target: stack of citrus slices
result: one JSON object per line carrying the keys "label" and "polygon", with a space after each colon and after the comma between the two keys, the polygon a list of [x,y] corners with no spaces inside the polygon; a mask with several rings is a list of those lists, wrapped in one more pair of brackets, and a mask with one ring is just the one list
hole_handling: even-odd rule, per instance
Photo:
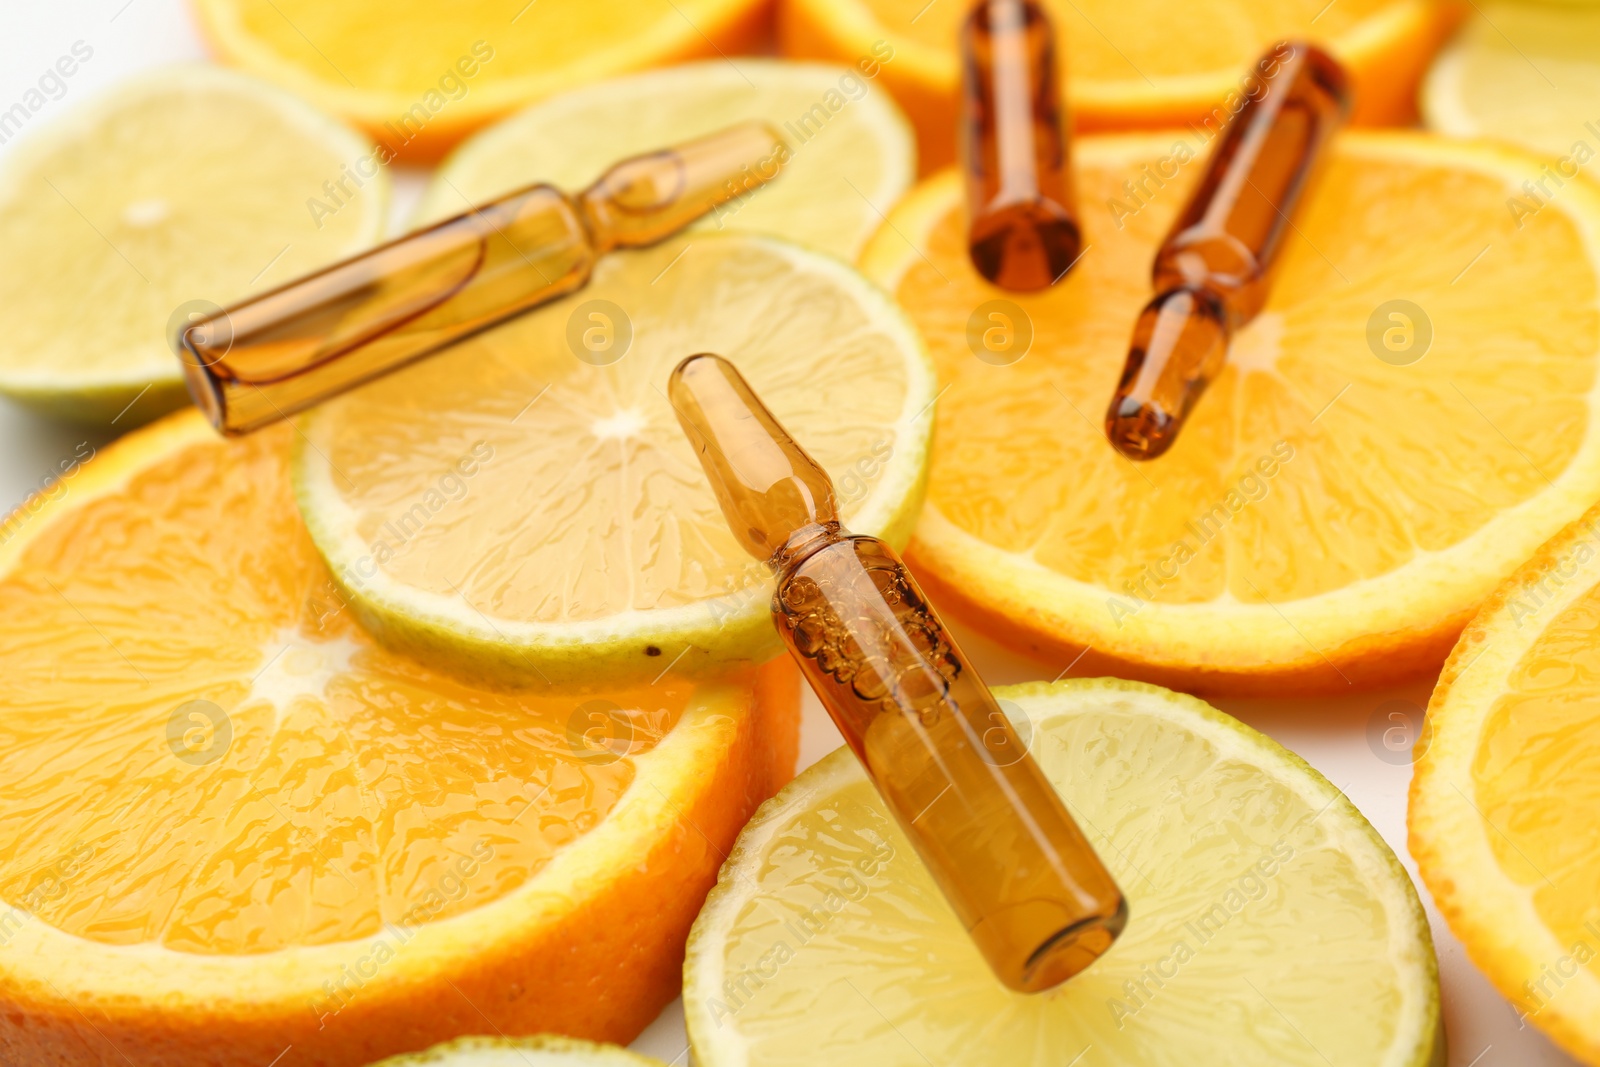
{"label": "stack of citrus slices", "polygon": [[[696,1060],[709,1067],[932,1062],[1442,1066],[1438,973],[1420,901],[1396,858],[1346,798],[1295,756],[1197,700],[1141,683],[1095,680],[998,690],[1008,714],[1127,892],[1132,924],[1094,968],[1050,994],[1023,998],[995,982],[849,753],[836,752],[792,783],[800,689],[768,621],[768,575],[732,538],[663,392],[672,365],[702,349],[727,354],[836,482],[844,525],[908,549],[940,604],[1067,671],[1113,670],[1201,691],[1330,691],[1434,666],[1494,586],[1600,493],[1600,191],[1575,181],[1523,218],[1502,204],[1538,161],[1514,150],[1408,132],[1344,136],[1293,235],[1269,301],[1168,457],[1136,468],[1107,449],[1099,425],[1160,238],[1203,164],[1210,113],[1266,38],[1314,32],[1354,68],[1365,122],[1396,122],[1455,8],[1433,0],[1187,4],[1177,25],[1110,2],[1062,7],[1070,96],[1085,126],[1192,124],[1180,132],[1081,138],[1074,148],[1087,251],[1068,279],[1040,295],[999,294],[969,267],[957,175],[944,173],[906,194],[918,165],[949,160],[958,6],[894,0],[785,0],[781,47],[842,65],[722,56],[657,72],[642,68],[749,48],[765,15],[753,0],[641,2],[625,29],[580,4],[399,4],[385,16],[294,0],[197,0],[218,53],[365,128],[374,145],[273,87],[213,70],[163,75],[37,139],[0,174],[0,291],[19,312],[0,362],[0,388],[51,409],[114,424],[149,391],[143,419],[176,396],[159,326],[352,252],[377,238],[387,196],[382,173],[346,188],[371,160],[431,159],[513,107],[535,105],[463,143],[434,176],[415,217],[427,223],[534,180],[579,188],[617,158],[760,117],[791,139],[784,175],[657,247],[606,256],[586,288],[260,435],[226,442],[186,411],[108,447],[67,489],[0,526],[0,1060],[318,1065],[643,1067],[631,1052],[539,1033],[628,1042],[681,987]],[[1557,803],[1556,791],[1589,797],[1596,717],[1587,713],[1594,520],[1555,540],[1469,628],[1435,699],[1436,741],[1417,780],[1411,833],[1425,876],[1487,970],[1574,1051],[1599,1056],[1593,983],[1538,984],[1595,935],[1592,806]],[[1428,89],[1435,125],[1509,122],[1444,67]],[[1457,66],[1492,65],[1470,36]],[[94,309],[90,344],[61,340]]]}
{"label": "stack of citrus slices", "polygon": [[[584,292],[291,425],[228,443],[190,410],[106,447],[62,492],[7,520],[0,545],[0,709],[0,998],[0,1059],[356,1065],[472,1031],[561,1032],[626,1042],[675,994],[687,928],[744,821],[792,774],[797,744],[797,679],[765,620],[764,572],[734,544],[661,392],[671,365],[693,346],[728,350],[836,475],[852,525],[904,544],[921,499],[936,388],[920,339],[884,295],[842,261],[768,236],[705,233],[606,260]],[[911,181],[912,147],[891,103],[862,100],[811,147],[816,169],[842,154],[866,194],[891,201]],[[729,107],[771,119],[844,72],[773,65],[759,76],[768,90]],[[864,243],[871,205],[839,198],[807,215],[813,234],[846,255]],[[613,353],[573,345],[571,329],[598,301],[609,302],[626,334]],[[81,170],[82,138],[43,142],[31,160],[42,181]],[[219,73],[218,124],[277,92]],[[172,133],[134,97],[84,117]],[[64,396],[82,398],[90,358],[53,361]],[[539,1053],[551,1062],[616,1062],[616,1054],[545,1042]],[[776,211],[744,203],[745,219],[783,221],[794,194],[773,188]],[[148,96],[160,102],[190,91],[182,73]],[[335,162],[310,154],[291,189]],[[620,105],[603,96],[584,113],[600,123]],[[838,379],[820,394],[806,381],[821,365]],[[213,161],[194,180],[211,189],[226,176]],[[149,259],[152,281],[170,283],[171,261]],[[448,1055],[481,1061],[501,1050],[457,1048]],[[351,200],[342,227],[377,208]]]}

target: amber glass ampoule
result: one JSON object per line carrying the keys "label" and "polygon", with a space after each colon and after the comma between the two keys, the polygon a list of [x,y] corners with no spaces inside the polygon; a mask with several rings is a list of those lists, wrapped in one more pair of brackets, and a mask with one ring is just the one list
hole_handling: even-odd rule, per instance
{"label": "amber glass ampoule", "polygon": [[1221,372],[1233,332],[1256,316],[1266,301],[1273,267],[1296,209],[1303,199],[1331,136],[1349,114],[1348,75],[1334,58],[1305,42],[1278,45],[1255,68],[1267,72],[1260,90],[1223,129],[1199,185],[1156,254],[1152,272],[1156,296],[1140,314],[1121,379],[1106,416],[1106,434],[1116,450],[1131,459],[1152,459],[1166,452],[1204,389]]}
{"label": "amber glass ampoule", "polygon": [[626,159],[575,197],[546,184],[530,186],[187,325],[178,339],[191,395],[215,425],[228,434],[249,432],[584,285],[600,255],[615,248],[649,246],[775,176],[789,150],[779,136],[764,123],[748,123],[669,149]]}
{"label": "amber glass ampoule", "polygon": [[1074,211],[1068,147],[1061,104],[1054,34],[1049,18],[1036,0],[978,0],[962,25],[963,99],[961,142],[969,218],[969,255],[977,271],[995,285],[1012,290],[1039,290],[1055,283],[1079,257],[1082,236]]}
{"label": "amber glass ampoule", "polygon": [[780,426],[731,363],[713,355],[697,355],[681,363],[671,377],[670,398],[741,545],[777,573],[772,612],[781,636],[988,963],[1006,986],[1025,993],[1046,990],[1084,969],[1107,950],[1126,924],[1127,910],[1119,889],[894,551],[878,539],[842,531],[830,478]]}

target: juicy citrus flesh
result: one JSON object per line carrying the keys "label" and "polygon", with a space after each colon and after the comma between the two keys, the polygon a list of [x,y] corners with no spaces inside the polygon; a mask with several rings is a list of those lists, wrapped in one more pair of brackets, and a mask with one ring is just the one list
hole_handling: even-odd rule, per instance
{"label": "juicy citrus flesh", "polygon": [[191,442],[140,470],[116,491],[61,515],[5,562],[0,647],[0,739],[0,897],[61,931],[102,944],[239,955],[367,937],[387,925],[415,926],[481,907],[532,879],[561,849],[601,823],[636,778],[636,760],[655,747],[680,717],[695,688],[669,675],[652,686],[594,692],[496,693],[430,673],[380,650],[353,624],[293,508],[287,470],[287,426],[230,444],[196,431]]}
{"label": "juicy citrus flesh", "polygon": [[0,172],[0,299],[12,312],[0,358],[0,387],[32,393],[88,389],[116,382],[179,382],[179,366],[167,343],[169,319],[185,302],[200,300],[226,305],[250,291],[279,284],[371,244],[381,230],[387,196],[387,176],[372,178],[336,211],[318,217],[306,205],[366,150],[357,135],[265,83],[213,68],[177,67],[145,76],[74,112],[18,148]]}
{"label": "juicy citrus flesh", "polygon": [[1032,752],[1093,841],[1128,897],[1131,921],[1116,945],[1089,969],[1048,994],[1011,994],[994,979],[872,787],[844,749],[795,780],[748,827],[691,936],[685,995],[696,1058],[710,1067],[937,1062],[1137,1064],[1424,1063],[1439,1050],[1436,971],[1421,906],[1398,863],[1348,801],[1296,758],[1196,701],[1133,683],[1097,681],[997,689],[1012,717],[1030,723]]}
{"label": "juicy citrus flesh", "polygon": [[[343,582],[397,616],[440,618],[441,626],[489,644],[541,633],[633,631],[630,653],[649,678],[688,647],[672,625],[698,626],[686,638],[702,649],[754,633],[761,648],[776,648],[766,606],[769,573],[737,545],[664,392],[672,368],[687,355],[708,350],[732,359],[787,428],[833,475],[847,527],[904,541],[919,497],[933,390],[918,339],[892,305],[844,265],[765,238],[692,235],[602,260],[587,288],[322,407],[308,419],[297,478],[313,532]],[[631,335],[624,353],[604,366],[582,358],[581,332],[592,328]],[[535,669],[546,674],[560,665],[534,660]]]}
{"label": "juicy citrus flesh", "polygon": [[1600,988],[1591,963],[1600,940],[1600,864],[1593,844],[1600,827],[1596,774],[1600,772],[1600,653],[1593,638],[1600,615],[1600,512],[1591,511],[1546,545],[1502,585],[1464,633],[1428,705],[1428,745],[1416,764],[1408,819],[1411,851],[1440,909],[1474,960],[1529,1021],[1585,1062],[1600,1062]]}
{"label": "juicy citrus flesh", "polygon": [[[1102,437],[1103,414],[1124,363],[1133,321],[1149,297],[1148,264],[1205,159],[1179,162],[1193,135],[1080,139],[1076,158],[1087,251],[1067,279],[1043,294],[1003,294],[984,284],[966,260],[959,188],[948,174],[923,186],[894,222],[926,251],[924,260],[886,229],[863,256],[868,273],[887,284],[921,327],[947,389],[939,403],[928,505],[912,551],[939,572],[975,547],[1058,596],[1077,598],[1076,635],[1104,649],[1128,642],[1121,630],[1162,612],[1196,641],[1201,620],[1253,610],[1264,617],[1346,593],[1412,629],[1464,612],[1581,504],[1575,483],[1595,484],[1589,430],[1600,341],[1600,204],[1587,189],[1518,227],[1504,207],[1508,182],[1530,159],[1411,135],[1348,134],[1337,144],[1320,182],[1287,236],[1268,304],[1235,337],[1225,369],[1202,397],[1173,449],[1157,461],[1136,465],[1117,456]],[[1020,361],[1000,367],[974,357],[968,318],[1002,295],[1015,322],[1031,322],[1033,346]],[[1323,620],[1296,618],[1303,637],[1277,621],[1288,655],[1335,649],[1365,623],[1331,608]],[[1385,597],[1376,584],[1431,570],[1416,596],[1434,596],[1447,569],[1455,586],[1437,609]],[[1440,556],[1487,544],[1498,545],[1448,569]],[[1544,497],[1564,500],[1535,519],[1511,517]],[[1141,182],[1146,194],[1132,198],[1125,182]],[[1420,359],[1422,330],[1433,334]]]}
{"label": "juicy citrus flesh", "polygon": [[1474,797],[1485,821],[1504,831],[1490,835],[1490,846],[1505,875],[1526,890],[1539,917],[1562,944],[1594,940],[1595,901],[1600,898],[1600,866],[1593,846],[1600,824],[1600,715],[1595,712],[1600,691],[1600,651],[1593,638],[1600,620],[1600,589],[1592,588],[1550,621],[1507,679],[1507,692],[1496,700],[1485,715],[1471,769]]}
{"label": "juicy citrus flesh", "polygon": [[1544,180],[1546,190],[1537,197],[1546,199],[1589,164],[1600,149],[1600,135],[1585,125],[1600,120],[1586,105],[1600,97],[1600,7],[1500,2],[1483,4],[1469,19],[1457,40],[1442,54],[1424,86],[1423,108],[1430,127],[1446,133],[1469,136],[1489,136],[1524,145],[1558,170],[1555,180],[1533,172],[1528,180]]}
{"label": "juicy citrus flesh", "polygon": [[453,216],[476,204],[540,180],[571,190],[585,187],[619,159],[695,139],[742,122],[762,119],[783,135],[791,152],[778,179],[695,224],[701,230],[729,228],[781,237],[852,260],[915,175],[915,145],[908,125],[891,99],[853,69],[741,57],[736,60],[696,63],[608,81],[553,97],[481,133],[460,147],[433,178],[416,213],[419,224]]}

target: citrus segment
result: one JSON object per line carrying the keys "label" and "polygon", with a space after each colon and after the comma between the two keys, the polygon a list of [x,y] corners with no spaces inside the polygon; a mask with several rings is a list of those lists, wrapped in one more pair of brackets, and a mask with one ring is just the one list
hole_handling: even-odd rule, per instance
{"label": "citrus segment", "polygon": [[1491,137],[1519,144],[1537,153],[1555,174],[1551,177],[1542,169],[1526,175],[1534,189],[1519,189],[1515,195],[1527,210],[1556,195],[1564,184],[1584,171],[1594,178],[1592,162],[1600,148],[1600,118],[1591,105],[1600,95],[1600,7],[1500,2],[1478,5],[1458,37],[1439,57],[1423,85],[1422,106],[1429,127],[1456,136]]}
{"label": "citrus segment", "polygon": [[634,0],[623,11],[600,5],[473,0],[444,7],[420,0],[387,4],[380,19],[364,9],[299,0],[196,0],[195,7],[204,33],[220,58],[281,84],[365,129],[390,152],[410,161],[434,161],[467,134],[521,106],[575,86],[634,71],[700,57],[723,57],[750,50],[763,32],[764,6],[751,0]]}
{"label": "citrus segment", "polygon": [[902,204],[863,255],[863,269],[890,289],[921,327],[943,379],[929,495],[910,553],[950,605],[1063,664],[1091,646],[1083,665],[1220,690],[1337,689],[1416,671],[1439,661],[1476,604],[1541,541],[1600,494],[1600,436],[1590,433],[1600,352],[1600,194],[1582,187],[1519,228],[1504,208],[1506,189],[1532,162],[1517,152],[1414,134],[1352,133],[1338,141],[1321,183],[1290,234],[1266,309],[1236,336],[1226,367],[1198,404],[1182,437],[1161,460],[1135,465],[1113,453],[1100,422],[1123,365],[1134,319],[1149,297],[1148,264],[1204,158],[1189,134],[1080,139],[1077,168],[1088,252],[1063,283],[1039,295],[1002,294],[983,283],[966,260],[959,184],[949,173],[925,183]]}
{"label": "citrus segment", "polygon": [[665,397],[671,367],[691,353],[714,350],[736,363],[777,415],[835,479],[847,527],[904,544],[921,498],[934,387],[921,343],[905,318],[876,288],[839,262],[771,239],[727,234],[685,236],[644,251],[607,257],[584,290],[313,411],[305,422],[296,475],[300,500],[313,536],[364,619],[390,643],[430,659],[524,683],[605,677],[649,680],[670,667],[692,672],[718,662],[765,658],[779,649],[768,611],[770,575],[737,544]]}
{"label": "citrus segment", "polygon": [[1196,700],[1139,684],[1101,679],[1000,688],[995,693],[1129,897],[1129,925],[1113,947],[1085,972],[1044,995],[1011,994],[994,979],[849,752],[841,749],[801,775],[760,811],[744,832],[691,934],[683,998],[696,1061],[711,1067],[771,1067],[822,1062],[844,1066],[933,1062],[1111,1065],[1363,1063],[1377,1065],[1443,1064],[1436,967],[1422,906],[1398,861],[1346,798],[1290,752]]}
{"label": "citrus segment", "polygon": [[1497,590],[1461,637],[1429,704],[1430,743],[1418,763],[1411,790],[1410,848],[1438,906],[1475,961],[1528,1020],[1586,1063],[1600,1063],[1600,981],[1591,962],[1600,948],[1600,861],[1594,844],[1600,832],[1600,649],[1593,640],[1600,617],[1600,511],[1591,511],[1551,541]]}
{"label": "citrus segment", "polygon": [[8,309],[6,337],[0,344],[0,392],[52,414],[82,422],[112,422],[124,430],[183,402],[182,376],[167,335],[187,311],[229,303],[250,292],[269,288],[367,247],[380,236],[387,208],[388,176],[378,171],[326,215],[308,211],[308,203],[368,152],[369,146],[353,132],[271,85],[217,68],[182,65],[143,75],[47,124],[7,153],[0,171],[0,303]]}
{"label": "citrus segment", "polygon": [[104,451],[45,509],[7,523],[0,559],[0,863],[0,1049],[15,1062],[36,1062],[58,1043],[114,1046],[137,1062],[267,1063],[291,1042],[301,1063],[353,1064],[491,1024],[512,1033],[554,1028],[627,1041],[675,994],[675,963],[698,900],[743,818],[789,774],[796,747],[797,680],[786,662],[696,684],[669,675],[639,686],[500,693],[433,673],[381,650],[356,626],[297,518],[288,482],[288,426],[230,444],[192,412],[173,417]]}
{"label": "citrus segment", "polygon": [[[1412,121],[1416,88],[1433,53],[1458,18],[1451,4],[1429,0],[1348,0],[1324,6],[1287,0],[1207,0],[1179,5],[1128,4],[1109,0],[1044,0],[1057,32],[1066,97],[1077,126],[1094,131],[1224,121],[1239,93],[1251,91],[1245,79],[1259,58],[1281,39],[1312,39],[1348,65],[1356,88],[1354,122],[1375,125]],[[925,168],[942,166],[955,160],[955,120],[959,107],[959,25],[968,7],[920,0],[783,0],[778,13],[780,45],[785,54],[851,64],[864,57],[885,56],[883,81],[913,119]]]}
{"label": "citrus segment", "polygon": [[737,61],[696,63],[611,80],[561,94],[511,117],[465,142],[435,174],[416,212],[419,224],[447,218],[481,202],[539,180],[568,189],[582,189],[620,158],[692,140],[744,121],[762,120],[781,133],[791,150],[778,179],[744,199],[725,205],[696,225],[702,230],[730,228],[782,237],[852,260],[888,210],[908,188],[915,174],[915,146],[909,126],[892,99],[861,69],[740,57]]}

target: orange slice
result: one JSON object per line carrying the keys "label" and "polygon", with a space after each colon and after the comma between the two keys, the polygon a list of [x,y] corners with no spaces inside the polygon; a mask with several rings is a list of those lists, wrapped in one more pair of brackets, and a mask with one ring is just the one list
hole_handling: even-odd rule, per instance
{"label": "orange slice", "polygon": [[628,1041],[675,995],[687,929],[740,825],[790,775],[797,745],[797,679],[784,661],[695,684],[667,674],[632,688],[495,692],[442,676],[380,650],[353,624],[297,516],[288,484],[288,427],[228,444],[190,411],[122,440],[84,467],[66,495],[5,522],[0,564],[0,1060],[15,1063],[197,1063],[264,1067],[291,1047],[297,1064],[352,1065],[486,1028],[518,1035],[554,1029],[597,1039]]}
{"label": "orange slice", "polygon": [[[1324,5],[1293,0],[1200,0],[1159,5],[1106,0],[1043,0],[1056,26],[1068,101],[1080,129],[1096,130],[1158,127],[1220,120],[1254,63],[1276,40],[1307,37],[1327,47],[1350,67],[1356,88],[1355,122],[1374,126],[1414,120],[1416,89],[1432,55],[1458,17],[1455,7],[1442,0],[1344,0]],[[958,31],[969,4],[922,0],[780,0],[779,37],[783,54],[880,68],[882,82],[907,111],[917,129],[924,171],[953,161],[959,86]]]}
{"label": "orange slice", "polygon": [[[1204,692],[1341,690],[1436,667],[1479,602],[1541,543],[1600,496],[1600,435],[1593,432],[1600,347],[1600,188],[1573,183],[1520,228],[1505,206],[1506,193],[1539,165],[1518,151],[1415,133],[1350,133],[1337,142],[1326,175],[1290,234],[1266,310],[1237,335],[1227,367],[1201,400],[1173,451],[1145,465],[1120,459],[1103,439],[1102,420],[1148,287],[1151,257],[1202,165],[1183,133],[1080,139],[1078,176],[1087,252],[1063,283],[1038,295],[1006,294],[983,283],[966,258],[960,185],[951,173],[926,182],[897,209],[864,254],[864,270],[896,294],[923,332],[942,377],[928,500],[909,551],[947,604],[1063,668],[1088,651],[1077,670],[1128,674]],[[999,322],[1014,332],[986,349],[983,336]]]}
{"label": "orange slice", "polygon": [[395,0],[381,6],[321,3],[316,0],[194,0],[202,31],[220,58],[268,78],[367,130],[385,148],[385,156],[420,162],[436,160],[465,135],[521,106],[576,86],[621,74],[699,57],[722,58],[748,50],[765,34],[765,5],[757,0],[636,0],[623,12],[604,5],[528,0],[463,0],[445,5],[422,0]]}
{"label": "orange slice", "polygon": [[1472,959],[1529,1021],[1586,1064],[1600,1063],[1600,903],[1600,671],[1600,511],[1597,507],[1554,538],[1497,590],[1463,634],[1434,691],[1427,715],[1429,743],[1416,763],[1409,810],[1410,850],[1441,912]]}

